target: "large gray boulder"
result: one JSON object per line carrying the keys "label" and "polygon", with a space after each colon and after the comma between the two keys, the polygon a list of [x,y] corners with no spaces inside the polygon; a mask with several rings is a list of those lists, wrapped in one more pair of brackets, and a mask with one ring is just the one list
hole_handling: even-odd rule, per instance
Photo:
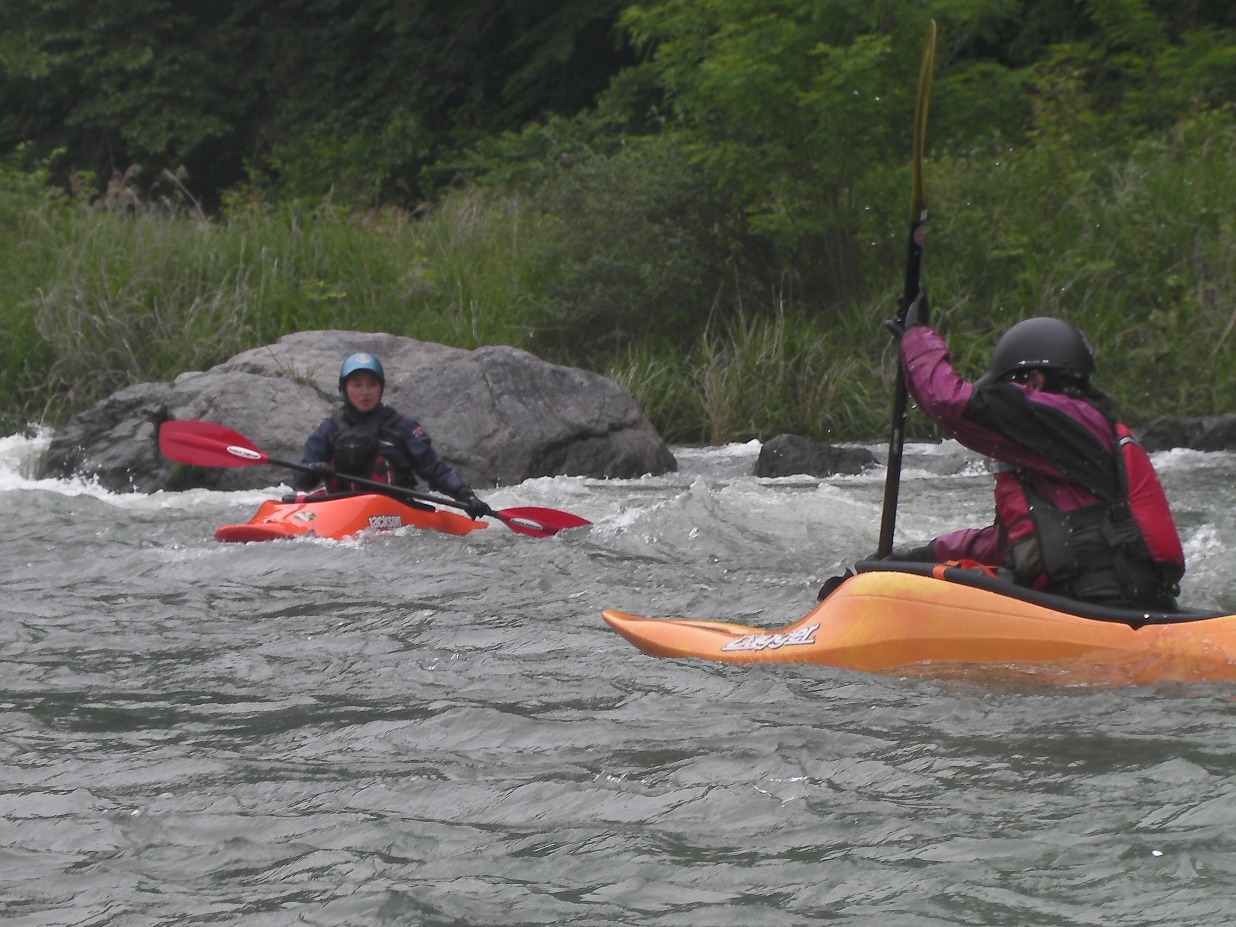
{"label": "large gray boulder", "polygon": [[515,484],[529,478],[558,475],[627,478],[676,470],[674,456],[628,394],[613,382],[592,372],[547,363],[524,351],[508,347],[486,347],[470,351],[388,334],[347,331],[308,331],[285,336],[276,343],[245,352],[207,371],[183,373],[170,383],[143,383],[126,388],[77,416],[53,436],[43,462],[44,475],[93,477],[110,490],[150,491],[198,486],[220,489],[263,488],[290,480],[289,470],[270,466],[207,470],[174,465],[158,452],[157,427],[168,419],[206,419],[238,431],[273,458],[299,462],[304,439],[339,403],[337,380],[342,358],[355,351],[371,352],[381,359],[388,377],[383,402],[422,422],[439,454],[475,487]]}

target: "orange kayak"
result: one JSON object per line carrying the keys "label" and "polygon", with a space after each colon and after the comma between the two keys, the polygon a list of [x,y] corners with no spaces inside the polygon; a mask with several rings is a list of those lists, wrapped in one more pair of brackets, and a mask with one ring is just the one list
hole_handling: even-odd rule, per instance
{"label": "orange kayak", "polygon": [[232,542],[262,541],[306,536],[340,540],[354,536],[365,530],[388,530],[411,526],[457,535],[486,527],[488,523],[427,505],[409,504],[382,494],[358,494],[342,496],[303,496],[293,501],[269,500],[263,503],[255,515],[246,523],[220,526],[215,533],[216,540]]}
{"label": "orange kayak", "polygon": [[800,620],[776,631],[717,621],[645,618],[610,609],[602,613],[607,623],[646,654],[664,657],[690,657],[733,663],[813,663],[863,671],[950,675],[961,669],[972,675],[976,667],[1034,674],[1059,681],[1116,684],[1140,684],[1162,681],[1236,681],[1236,615],[1192,610],[1164,613],[1095,606],[1025,589],[982,572],[950,565],[867,563]]}

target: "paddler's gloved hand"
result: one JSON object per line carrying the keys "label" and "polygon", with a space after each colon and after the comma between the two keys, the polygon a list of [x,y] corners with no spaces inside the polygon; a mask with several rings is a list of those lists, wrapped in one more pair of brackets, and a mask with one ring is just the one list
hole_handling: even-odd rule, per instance
{"label": "paddler's gloved hand", "polygon": [[880,556],[878,552],[871,555],[865,559],[877,561],[887,560],[892,561],[936,563],[937,559],[935,555],[935,540],[917,548],[895,548],[886,556]]}
{"label": "paddler's gloved hand", "polygon": [[456,497],[457,501],[463,504],[466,514],[473,519],[478,519],[484,516],[492,516],[496,514],[492,508],[478,498],[474,491],[470,488],[463,488]]}
{"label": "paddler's gloved hand", "polygon": [[895,318],[886,321],[884,325],[898,341],[908,329],[920,326],[926,326],[930,324],[930,310],[928,296],[924,287],[920,284],[916,297],[910,302],[908,306],[904,305],[904,296],[899,301],[899,309]]}
{"label": "paddler's gloved hand", "polygon": [[301,490],[311,489],[334,475],[334,468],[329,462],[318,461],[306,465],[306,470],[294,480],[294,487]]}

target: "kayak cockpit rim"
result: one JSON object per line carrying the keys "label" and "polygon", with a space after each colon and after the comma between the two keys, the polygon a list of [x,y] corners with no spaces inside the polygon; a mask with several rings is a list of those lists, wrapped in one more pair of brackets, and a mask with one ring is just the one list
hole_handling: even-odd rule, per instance
{"label": "kayak cockpit rim", "polygon": [[1082,618],[1125,624],[1135,628],[1151,625],[1184,623],[1221,617],[1229,613],[1223,611],[1185,608],[1170,611],[1106,605],[1082,601],[1017,585],[1006,575],[993,575],[984,569],[942,564],[887,560],[864,560],[854,564],[855,573],[890,572],[915,574],[984,590]]}

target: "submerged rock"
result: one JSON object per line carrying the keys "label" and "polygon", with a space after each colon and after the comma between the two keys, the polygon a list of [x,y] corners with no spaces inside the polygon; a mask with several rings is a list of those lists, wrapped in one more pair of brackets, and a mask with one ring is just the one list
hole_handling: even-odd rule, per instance
{"label": "submerged rock", "polygon": [[73,419],[53,436],[42,465],[43,476],[86,476],[113,490],[151,491],[195,487],[222,489],[263,488],[289,480],[290,470],[269,466],[222,469],[187,468],[163,458],[157,444],[158,427],[168,419],[206,419],[237,430],[273,458],[299,461],[305,438],[339,403],[337,380],[342,359],[356,350],[379,356],[387,374],[384,403],[422,422],[440,455],[475,487],[511,484],[542,476],[569,475],[602,478],[628,478],[674,471],[677,464],[668,448],[630,396],[613,381],[592,372],[547,363],[522,350],[501,346],[466,350],[389,334],[346,331],[312,331],[286,335],[276,343],[246,351],[207,371],[183,373],[170,383],[141,383],[119,391]]}
{"label": "submerged rock", "polygon": [[1149,452],[1166,450],[1178,447],[1204,451],[1236,451],[1236,414],[1229,413],[1221,415],[1182,419],[1174,416],[1163,416],[1149,423],[1139,432],[1138,436],[1143,448]]}
{"label": "submerged rock", "polygon": [[843,474],[857,474],[868,468],[880,465],[878,459],[866,448],[817,443],[796,435],[784,434],[773,438],[763,444],[754,469],[754,475],[758,477],[779,477],[802,474],[821,477]]}

